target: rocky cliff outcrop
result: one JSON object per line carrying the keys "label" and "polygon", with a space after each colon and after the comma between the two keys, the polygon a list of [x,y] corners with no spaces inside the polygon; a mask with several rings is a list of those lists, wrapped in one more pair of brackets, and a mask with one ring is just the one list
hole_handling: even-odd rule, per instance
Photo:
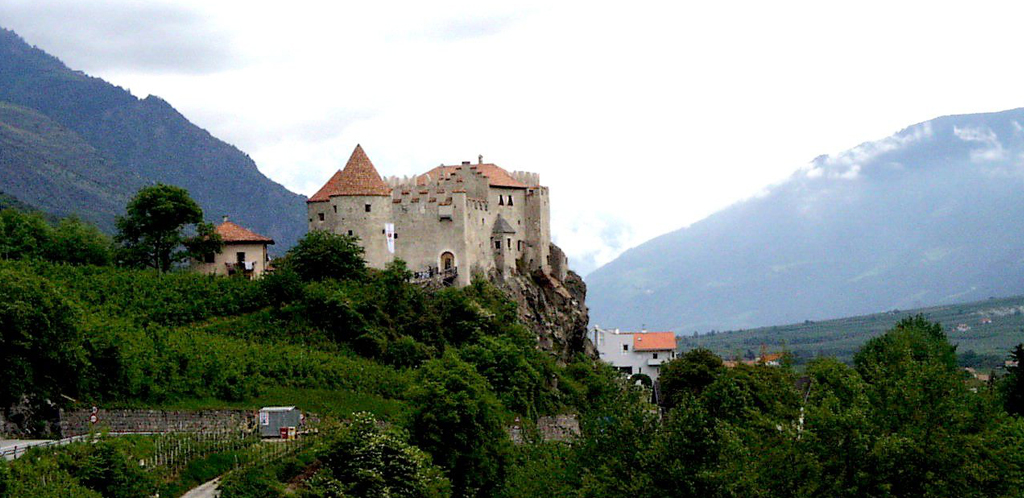
{"label": "rocky cliff outcrop", "polygon": [[[586,285],[580,276],[560,265],[555,265],[553,271],[537,270],[531,273],[521,272],[505,277],[493,273],[490,280],[518,303],[520,320],[534,331],[537,337],[537,344],[540,349],[554,354],[564,363],[579,353],[596,357],[596,351],[587,334],[589,315],[585,302],[586,294]],[[551,248],[553,259],[565,262],[562,251],[552,243]],[[560,272],[565,277],[559,278]]]}

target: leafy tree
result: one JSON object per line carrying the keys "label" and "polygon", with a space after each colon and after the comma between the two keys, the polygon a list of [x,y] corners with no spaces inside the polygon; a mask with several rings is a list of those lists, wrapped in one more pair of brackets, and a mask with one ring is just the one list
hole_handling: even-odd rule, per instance
{"label": "leafy tree", "polygon": [[42,216],[37,213],[25,213],[9,207],[0,212],[0,259],[29,259],[42,257],[50,241],[52,229]]}
{"label": "leafy tree", "polygon": [[341,491],[341,495],[354,497],[437,498],[450,496],[450,486],[440,469],[432,465],[428,455],[405,441],[405,435],[394,430],[381,429],[378,421],[371,414],[361,413],[356,415],[351,425],[332,441],[326,454],[322,459],[330,479],[322,479],[321,489],[330,482]]}
{"label": "leafy tree", "polygon": [[455,353],[448,351],[440,358],[426,362],[420,369],[418,380],[408,395],[414,407],[411,416],[412,441],[433,456],[434,461],[445,469],[452,484],[454,495],[469,497],[494,495],[504,476],[510,444],[502,419],[502,407],[493,395],[487,382],[472,366],[460,360]]}
{"label": "leafy tree", "polygon": [[0,406],[6,406],[24,395],[39,394],[52,400],[60,393],[74,393],[83,362],[80,333],[77,322],[80,311],[46,280],[33,275],[0,267],[0,369]]}
{"label": "leafy tree", "polygon": [[73,264],[108,265],[112,262],[111,240],[94,226],[84,222],[76,217],[69,217],[61,220],[52,231],[52,238],[44,253],[47,260],[54,261],[61,261]]}
{"label": "leafy tree", "polygon": [[316,281],[328,279],[345,280],[362,280],[366,275],[366,268],[362,249],[357,238],[333,233],[321,230],[315,230],[307,233],[287,254],[287,266],[305,281]]}
{"label": "leafy tree", "polygon": [[1024,369],[1024,344],[1018,344],[1013,350],[1009,356],[1009,360],[1013,362],[1010,366],[1006,367],[1006,374],[1001,381],[1001,389],[1005,410],[1012,415],[1024,415]]}
{"label": "leafy tree", "polygon": [[72,465],[79,466],[71,472],[84,485],[101,493],[104,497],[115,498],[131,498],[148,495],[154,487],[154,483],[150,475],[144,472],[137,463],[133,462],[123,442],[107,440],[96,444],[84,459],[75,461]]}
{"label": "leafy tree", "polygon": [[213,224],[203,222],[196,224],[195,229],[196,233],[192,236],[184,239],[183,244],[189,257],[200,258],[204,256],[221,252],[223,248],[224,244],[221,236],[217,233]]}
{"label": "leafy tree", "polygon": [[[129,266],[154,268],[162,272],[168,272],[173,264],[183,261],[188,257],[200,257],[217,243],[211,225],[203,223],[203,211],[185,189],[170,185],[159,184],[142,188],[127,205],[126,215],[116,218],[118,232],[114,240],[120,244],[119,260]],[[185,236],[185,229],[194,228],[198,234],[190,238]],[[195,247],[202,252],[190,252],[185,246]]]}
{"label": "leafy tree", "polygon": [[670,408],[676,406],[676,400],[681,399],[683,391],[698,397],[704,389],[714,381],[724,368],[721,358],[710,350],[702,348],[698,348],[686,352],[677,358],[663,364],[659,374],[659,381],[662,398],[662,403],[665,407]]}
{"label": "leafy tree", "polygon": [[278,483],[268,473],[263,467],[251,467],[247,469],[229,474],[222,482],[219,487],[221,498],[277,498],[283,496]]}

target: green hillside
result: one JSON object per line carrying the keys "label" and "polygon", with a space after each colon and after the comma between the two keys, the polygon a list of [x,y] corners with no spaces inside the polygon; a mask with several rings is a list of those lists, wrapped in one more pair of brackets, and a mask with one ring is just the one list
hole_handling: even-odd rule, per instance
{"label": "green hillside", "polygon": [[786,349],[792,353],[799,364],[819,356],[834,356],[849,364],[853,355],[868,339],[882,334],[904,317],[921,314],[927,319],[941,324],[951,343],[955,344],[962,364],[989,368],[999,366],[1013,346],[1024,341],[1024,295],[962,304],[893,311],[853,317],[820,321],[807,321],[796,324],[705,334],[680,338],[681,348],[686,350],[701,346],[726,356],[750,356],[758,353],[762,345],[771,350]]}
{"label": "green hillside", "polygon": [[75,214],[112,233],[115,214],[120,214],[128,198],[141,186],[160,182],[187,188],[212,221],[226,215],[277,242],[271,249],[277,254],[286,251],[306,230],[305,198],[290,191],[263,175],[249,156],[190,122],[167,102],[153,95],[140,99],[124,89],[65,66],[60,60],[28,44],[13,32],[0,28],[0,189],[34,208],[60,216]]}
{"label": "green hillside", "polygon": [[130,192],[145,184],[145,180],[132,172],[116,169],[95,149],[76,133],[64,127],[42,114],[22,106],[0,101],[0,185],[23,203],[45,212],[60,216],[76,214],[108,231],[112,230],[115,216],[121,214]]}

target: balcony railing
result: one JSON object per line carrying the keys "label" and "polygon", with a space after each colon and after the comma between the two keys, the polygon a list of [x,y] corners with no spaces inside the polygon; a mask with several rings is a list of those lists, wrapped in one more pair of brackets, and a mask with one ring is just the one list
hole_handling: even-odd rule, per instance
{"label": "balcony railing", "polygon": [[253,261],[244,261],[242,262],[227,262],[225,263],[229,276],[238,273],[242,273],[248,275],[252,274],[254,271],[257,263]]}
{"label": "balcony railing", "polygon": [[453,267],[446,269],[439,269],[435,267],[430,267],[425,270],[414,272],[410,282],[419,284],[438,283],[445,285],[451,285],[458,275],[458,271],[457,267]]}

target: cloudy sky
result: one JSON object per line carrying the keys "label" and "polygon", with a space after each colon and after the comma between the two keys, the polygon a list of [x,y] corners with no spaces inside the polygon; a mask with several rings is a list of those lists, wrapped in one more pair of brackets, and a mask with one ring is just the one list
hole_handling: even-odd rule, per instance
{"label": "cloudy sky", "polygon": [[864,1],[576,2],[352,2],[193,0],[2,0],[0,23],[72,66],[127,88],[140,98],[153,93],[165,99],[194,122],[250,154],[265,174],[295,191],[310,195],[345,161],[356,143],[361,143],[382,174],[412,174],[442,163],[475,160],[477,154],[510,170],[535,170],[552,190],[553,235],[583,274],[644,240],[687,225],[782,180],[820,154],[836,152],[889,135],[906,126],[941,115],[1001,110],[1024,106],[1024,70],[1019,66],[1021,2]]}

